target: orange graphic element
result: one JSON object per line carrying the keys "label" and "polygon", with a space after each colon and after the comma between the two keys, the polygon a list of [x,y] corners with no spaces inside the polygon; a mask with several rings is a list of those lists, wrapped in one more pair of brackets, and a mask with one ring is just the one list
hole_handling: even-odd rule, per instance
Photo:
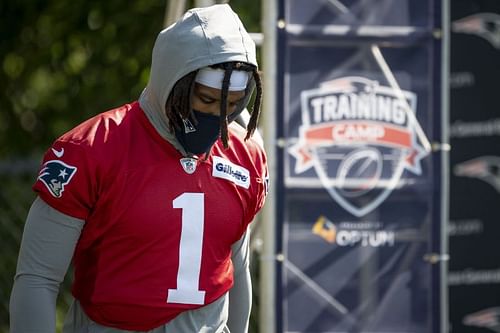
{"label": "orange graphic element", "polygon": [[320,216],[317,220],[313,226],[312,230],[313,234],[315,234],[319,236],[329,243],[335,243],[336,238],[336,234],[337,234],[335,225],[331,222],[327,220],[324,216]]}
{"label": "orange graphic element", "polygon": [[378,122],[364,121],[340,121],[342,122],[328,123],[309,127],[301,132],[301,137],[298,143],[290,149],[291,154],[297,158],[296,172],[302,172],[313,166],[313,158],[311,148],[331,146],[339,145],[338,146],[358,144],[369,144],[397,148],[404,150],[406,155],[404,161],[406,167],[419,173],[419,161],[424,154],[413,141],[412,132],[407,128]]}

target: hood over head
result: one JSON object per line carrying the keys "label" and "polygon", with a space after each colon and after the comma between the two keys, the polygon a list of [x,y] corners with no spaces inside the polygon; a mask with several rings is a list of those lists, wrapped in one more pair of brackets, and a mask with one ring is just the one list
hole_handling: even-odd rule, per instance
{"label": "hood over head", "polygon": [[[153,49],[151,69],[149,82],[139,98],[140,105],[160,135],[170,142],[184,154],[182,147],[177,141],[174,134],[170,132],[168,119],[165,113],[165,105],[170,93],[176,82],[187,74],[198,69],[215,64],[234,61],[248,63],[257,67],[255,44],[245,29],[239,18],[227,3],[203,8],[197,8],[187,11],[181,19],[159,33]],[[248,102],[248,97],[239,108],[243,109]],[[254,84],[252,79],[248,86],[253,88]]]}

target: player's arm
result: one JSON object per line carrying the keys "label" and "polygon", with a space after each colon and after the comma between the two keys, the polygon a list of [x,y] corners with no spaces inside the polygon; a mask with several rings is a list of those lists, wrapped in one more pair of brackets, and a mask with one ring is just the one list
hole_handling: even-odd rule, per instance
{"label": "player's arm", "polygon": [[248,327],[252,301],[252,288],[249,267],[249,259],[250,253],[249,246],[250,230],[247,230],[241,239],[232,246],[232,258],[234,269],[234,285],[229,293],[229,315],[227,324],[231,332],[240,332],[244,333],[248,331]]}
{"label": "player's arm", "polygon": [[40,198],[36,198],[30,209],[24,229],[18,261],[16,274],[10,300],[10,333],[55,333],[56,301],[60,284],[63,280],[73,256],[74,250],[85,221],[62,214],[48,205]]}

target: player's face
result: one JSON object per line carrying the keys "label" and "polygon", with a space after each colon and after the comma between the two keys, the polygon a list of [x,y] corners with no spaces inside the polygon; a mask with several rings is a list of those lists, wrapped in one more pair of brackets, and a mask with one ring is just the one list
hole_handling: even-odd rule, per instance
{"label": "player's face", "polygon": [[[221,102],[221,90],[196,83],[194,89],[192,99],[192,108],[197,111],[205,113],[216,116],[220,116]],[[245,90],[241,91],[229,91],[227,98],[227,114],[228,116],[235,112],[237,104],[242,101],[245,97]]]}

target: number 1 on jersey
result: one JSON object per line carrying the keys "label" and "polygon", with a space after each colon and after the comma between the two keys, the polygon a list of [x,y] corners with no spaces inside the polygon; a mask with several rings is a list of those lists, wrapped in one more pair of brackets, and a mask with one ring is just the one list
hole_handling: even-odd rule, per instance
{"label": "number 1 on jersey", "polygon": [[181,234],[179,250],[179,266],[177,276],[177,289],[168,289],[167,303],[198,304],[204,304],[205,298],[205,291],[199,289],[199,284],[201,263],[204,222],[204,193],[184,193],[173,200],[173,208],[178,208],[182,209]]}

